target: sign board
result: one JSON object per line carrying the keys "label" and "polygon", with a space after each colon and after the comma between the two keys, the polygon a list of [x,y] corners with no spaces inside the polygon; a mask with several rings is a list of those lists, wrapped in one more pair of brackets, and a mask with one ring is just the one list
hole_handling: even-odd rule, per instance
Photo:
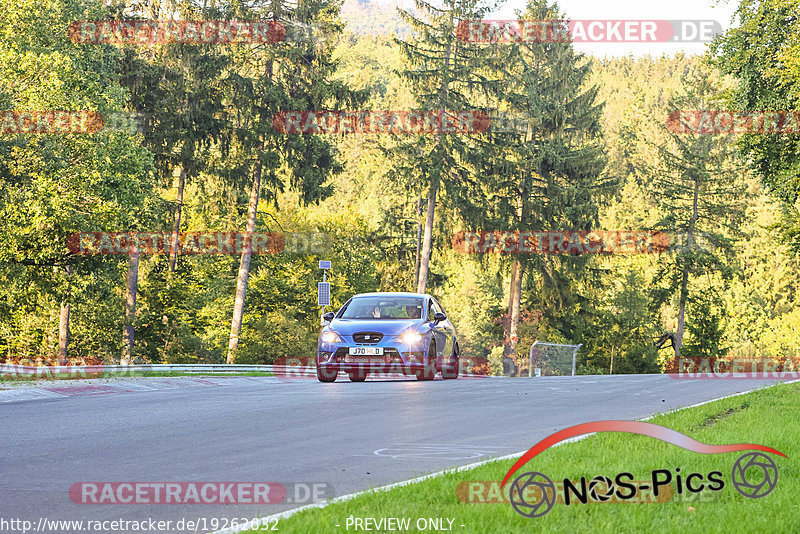
{"label": "sign board", "polygon": [[326,282],[318,282],[318,306],[330,306],[330,283]]}
{"label": "sign board", "polygon": [[329,260],[320,260],[319,263],[319,268],[322,269],[331,269],[331,261]]}

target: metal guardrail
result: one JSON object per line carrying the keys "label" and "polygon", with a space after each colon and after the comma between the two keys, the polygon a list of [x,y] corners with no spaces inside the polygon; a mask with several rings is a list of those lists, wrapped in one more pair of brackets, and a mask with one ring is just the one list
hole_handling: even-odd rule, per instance
{"label": "metal guardrail", "polygon": [[300,370],[314,370],[314,367],[306,366],[276,365],[200,364],[150,364],[116,365],[59,366],[31,366],[12,364],[0,364],[0,374],[34,375],[47,374],[71,374],[126,373],[153,372],[213,373],[230,373],[263,372],[273,373],[290,369],[295,371]]}
{"label": "metal guardrail", "polygon": [[[32,377],[62,374],[72,375],[76,377],[98,375],[102,373],[132,374],[147,372],[178,372],[190,374],[213,374],[259,372],[271,373],[275,375],[293,378],[316,377],[316,367],[299,365],[250,365],[228,364],[154,364],[108,365],[64,366],[31,366],[12,364],[0,364],[0,376],[13,375],[23,377],[28,376]],[[487,377],[483,375],[469,373],[462,371],[460,376],[469,377]]]}

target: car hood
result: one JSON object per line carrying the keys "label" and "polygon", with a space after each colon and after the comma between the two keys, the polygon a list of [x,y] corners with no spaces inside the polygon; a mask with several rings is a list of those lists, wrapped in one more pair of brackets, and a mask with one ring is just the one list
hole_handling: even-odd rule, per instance
{"label": "car hood", "polygon": [[411,320],[377,320],[347,319],[340,319],[336,318],[330,324],[330,329],[335,331],[342,335],[351,336],[357,332],[379,332],[387,336],[392,335],[398,335],[415,325],[420,326],[425,322],[419,319]]}

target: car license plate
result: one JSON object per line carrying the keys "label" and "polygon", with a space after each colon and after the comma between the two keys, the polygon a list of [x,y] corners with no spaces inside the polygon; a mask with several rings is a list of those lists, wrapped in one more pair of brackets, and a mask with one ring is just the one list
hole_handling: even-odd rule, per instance
{"label": "car license plate", "polygon": [[383,355],[383,347],[349,347],[349,355],[354,356],[378,356]]}

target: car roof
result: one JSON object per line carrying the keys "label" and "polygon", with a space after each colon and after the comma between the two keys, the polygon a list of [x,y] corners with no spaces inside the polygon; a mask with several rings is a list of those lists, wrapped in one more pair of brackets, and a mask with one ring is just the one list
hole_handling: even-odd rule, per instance
{"label": "car roof", "polygon": [[429,295],[421,293],[405,292],[371,292],[369,293],[362,293],[354,295],[352,298],[355,298],[369,296],[392,297],[400,296],[401,297],[429,297]]}

